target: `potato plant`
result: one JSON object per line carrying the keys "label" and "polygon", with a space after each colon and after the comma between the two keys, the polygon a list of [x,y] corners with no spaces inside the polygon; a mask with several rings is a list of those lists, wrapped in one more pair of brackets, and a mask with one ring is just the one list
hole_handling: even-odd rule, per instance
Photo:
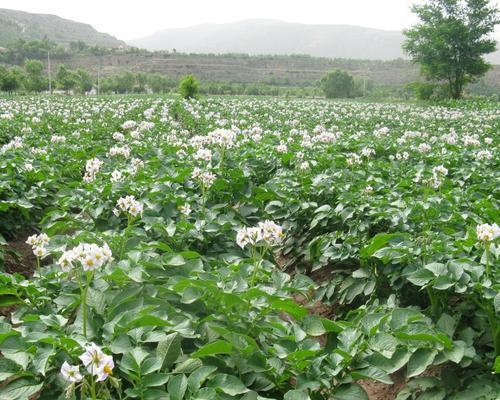
{"label": "potato plant", "polygon": [[[361,384],[368,379],[392,385],[395,373],[405,373],[406,382],[397,399],[496,399],[500,389],[500,332],[498,136],[500,121],[499,103],[465,102],[439,106],[242,98],[181,99],[124,96],[99,98],[45,97],[0,100],[0,339],[0,400],[39,399],[285,400],[369,399]],[[22,240],[32,253],[31,274],[21,274],[16,268],[24,259],[13,255],[12,243]]]}

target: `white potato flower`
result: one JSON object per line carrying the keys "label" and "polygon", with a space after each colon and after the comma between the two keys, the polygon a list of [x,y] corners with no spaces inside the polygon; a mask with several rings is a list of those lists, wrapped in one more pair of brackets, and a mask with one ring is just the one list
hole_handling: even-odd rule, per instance
{"label": "white potato flower", "polygon": [[489,224],[481,224],[476,227],[476,231],[478,239],[481,241],[489,242],[493,241],[500,236],[500,227],[495,223],[491,225]]}
{"label": "white potato flower", "polygon": [[83,378],[83,377],[80,372],[78,366],[73,366],[69,364],[66,362],[64,362],[61,367],[60,373],[66,381],[73,382],[80,382]]}

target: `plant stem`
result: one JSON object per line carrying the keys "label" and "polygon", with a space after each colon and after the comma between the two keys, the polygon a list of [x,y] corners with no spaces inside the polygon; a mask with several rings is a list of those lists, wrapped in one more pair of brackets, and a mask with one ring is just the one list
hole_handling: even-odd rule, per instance
{"label": "plant stem", "polygon": [[490,243],[488,242],[485,243],[486,262],[486,276],[488,280],[490,277]]}
{"label": "plant stem", "polygon": [[92,398],[92,400],[97,400],[95,386],[95,382],[93,374],[91,374],[91,381],[90,390]]}
{"label": "plant stem", "polygon": [[431,313],[435,316],[439,315],[438,314],[438,300],[435,294],[432,289],[433,288],[427,287],[427,291],[431,305]]}
{"label": "plant stem", "polygon": [[79,278],[79,282],[81,293],[82,298],[81,302],[82,306],[83,330],[83,334],[86,339],[87,337],[87,296],[88,288],[90,284],[92,278],[92,274],[89,270],[89,272],[86,272],[86,283],[84,287],[83,288],[80,280]]}
{"label": "plant stem", "polygon": [[254,286],[257,275],[258,272],[262,264],[263,258],[268,248],[267,246],[263,248],[262,253],[258,252],[258,261],[257,262],[257,258],[254,254],[253,256],[255,262],[256,261],[253,273],[251,278],[250,285],[252,287]]}

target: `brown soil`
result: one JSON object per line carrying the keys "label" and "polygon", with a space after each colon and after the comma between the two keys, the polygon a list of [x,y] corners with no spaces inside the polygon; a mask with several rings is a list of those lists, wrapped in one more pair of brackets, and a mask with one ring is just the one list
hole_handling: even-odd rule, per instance
{"label": "brown soil", "polygon": [[[360,384],[367,393],[370,400],[395,400],[399,391],[401,391],[409,381],[405,375],[405,370],[404,368],[390,375],[392,380],[393,380],[394,384],[390,385],[375,381],[369,380],[361,380],[356,383]],[[439,377],[443,368],[443,365],[439,365],[435,366],[431,366],[418,377],[424,377],[428,376]]]}
{"label": "brown soil", "polygon": [[[36,258],[33,253],[31,246],[26,243],[26,238],[17,239],[8,243],[5,259],[5,270],[9,273],[19,273],[27,277],[31,276],[36,266]],[[10,254],[12,250],[14,254]]]}
{"label": "brown soil", "polygon": [[[14,273],[18,273],[27,277],[31,277],[36,267],[36,258],[33,253],[31,246],[26,243],[26,240],[29,235],[23,236],[24,237],[8,242],[5,253],[5,272],[12,274]],[[0,315],[9,318],[12,313],[15,309],[17,305],[11,305],[9,306],[0,307]]]}

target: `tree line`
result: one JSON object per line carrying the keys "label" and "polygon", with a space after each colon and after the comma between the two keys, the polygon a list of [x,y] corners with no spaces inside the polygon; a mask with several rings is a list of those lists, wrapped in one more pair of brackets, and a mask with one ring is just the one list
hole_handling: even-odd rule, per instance
{"label": "tree line", "polygon": [[[97,78],[97,76],[82,68],[72,69],[61,63],[52,74],[51,87],[53,91],[70,94],[98,93],[103,94],[134,94],[147,93],[162,94],[182,91],[179,87],[182,81],[162,74],[128,71],[123,71],[113,75]],[[197,93],[201,94],[222,95],[252,95],[275,96],[317,97],[322,93],[320,87],[280,87],[265,83],[211,82],[197,83]],[[23,67],[18,66],[8,67],[0,65],[0,91],[11,93],[40,93],[49,91],[49,78],[44,65],[41,61],[28,59],[24,63]]]}

